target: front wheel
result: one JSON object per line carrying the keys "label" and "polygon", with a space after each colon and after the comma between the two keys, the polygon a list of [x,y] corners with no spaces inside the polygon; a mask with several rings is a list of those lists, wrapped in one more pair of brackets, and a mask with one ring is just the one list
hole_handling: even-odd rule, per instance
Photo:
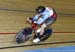
{"label": "front wheel", "polygon": [[25,28],[19,31],[16,35],[16,42],[18,43],[22,43],[28,40],[32,35],[32,29],[28,27],[26,28]]}

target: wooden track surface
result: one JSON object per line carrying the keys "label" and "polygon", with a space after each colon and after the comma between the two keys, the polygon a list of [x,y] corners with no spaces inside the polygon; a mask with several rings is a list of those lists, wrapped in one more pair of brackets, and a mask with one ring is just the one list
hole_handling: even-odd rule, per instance
{"label": "wooden track surface", "polygon": [[[58,42],[75,41],[75,0],[11,0],[13,1],[9,0],[0,0],[0,47],[16,46],[16,44],[18,47],[18,44],[15,43],[14,41],[15,33],[16,33],[21,29],[25,27],[30,26],[29,24],[25,23],[26,18],[29,17],[33,16],[34,14],[35,13],[30,11],[34,11],[37,6],[42,5],[55,8],[55,9],[57,12],[58,16],[57,20],[51,27],[53,28],[53,32],[57,32],[56,33],[52,33],[54,34],[46,41],[41,43],[54,42]],[[0,52],[20,52],[24,50],[28,50],[42,48],[51,47],[64,46],[71,45],[75,45],[75,43],[63,43],[65,44],[61,43],[63,44],[59,44],[45,45],[36,46],[26,47],[17,48],[5,49],[0,49]],[[31,41],[27,41],[26,43],[20,44],[21,45],[26,45],[31,44]]]}

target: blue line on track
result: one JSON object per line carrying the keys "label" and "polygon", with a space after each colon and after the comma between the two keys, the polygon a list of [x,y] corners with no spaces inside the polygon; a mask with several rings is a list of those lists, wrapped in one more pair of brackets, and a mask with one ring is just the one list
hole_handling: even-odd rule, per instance
{"label": "blue line on track", "polygon": [[59,47],[49,48],[42,48],[34,50],[29,50],[25,51],[25,50],[22,52],[75,52],[75,46],[63,46]]}

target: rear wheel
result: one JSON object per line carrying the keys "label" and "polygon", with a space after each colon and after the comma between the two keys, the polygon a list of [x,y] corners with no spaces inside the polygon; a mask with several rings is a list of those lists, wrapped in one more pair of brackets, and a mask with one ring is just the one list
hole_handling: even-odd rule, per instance
{"label": "rear wheel", "polygon": [[52,35],[52,29],[49,29],[45,30],[45,32],[43,36],[41,37],[41,41],[45,41],[46,40]]}

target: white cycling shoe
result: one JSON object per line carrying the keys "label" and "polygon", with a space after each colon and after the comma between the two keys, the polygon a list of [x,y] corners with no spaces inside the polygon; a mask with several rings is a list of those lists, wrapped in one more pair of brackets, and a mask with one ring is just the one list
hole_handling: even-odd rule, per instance
{"label": "white cycling shoe", "polygon": [[39,40],[41,39],[37,38],[33,40],[33,43],[37,43],[41,41]]}

